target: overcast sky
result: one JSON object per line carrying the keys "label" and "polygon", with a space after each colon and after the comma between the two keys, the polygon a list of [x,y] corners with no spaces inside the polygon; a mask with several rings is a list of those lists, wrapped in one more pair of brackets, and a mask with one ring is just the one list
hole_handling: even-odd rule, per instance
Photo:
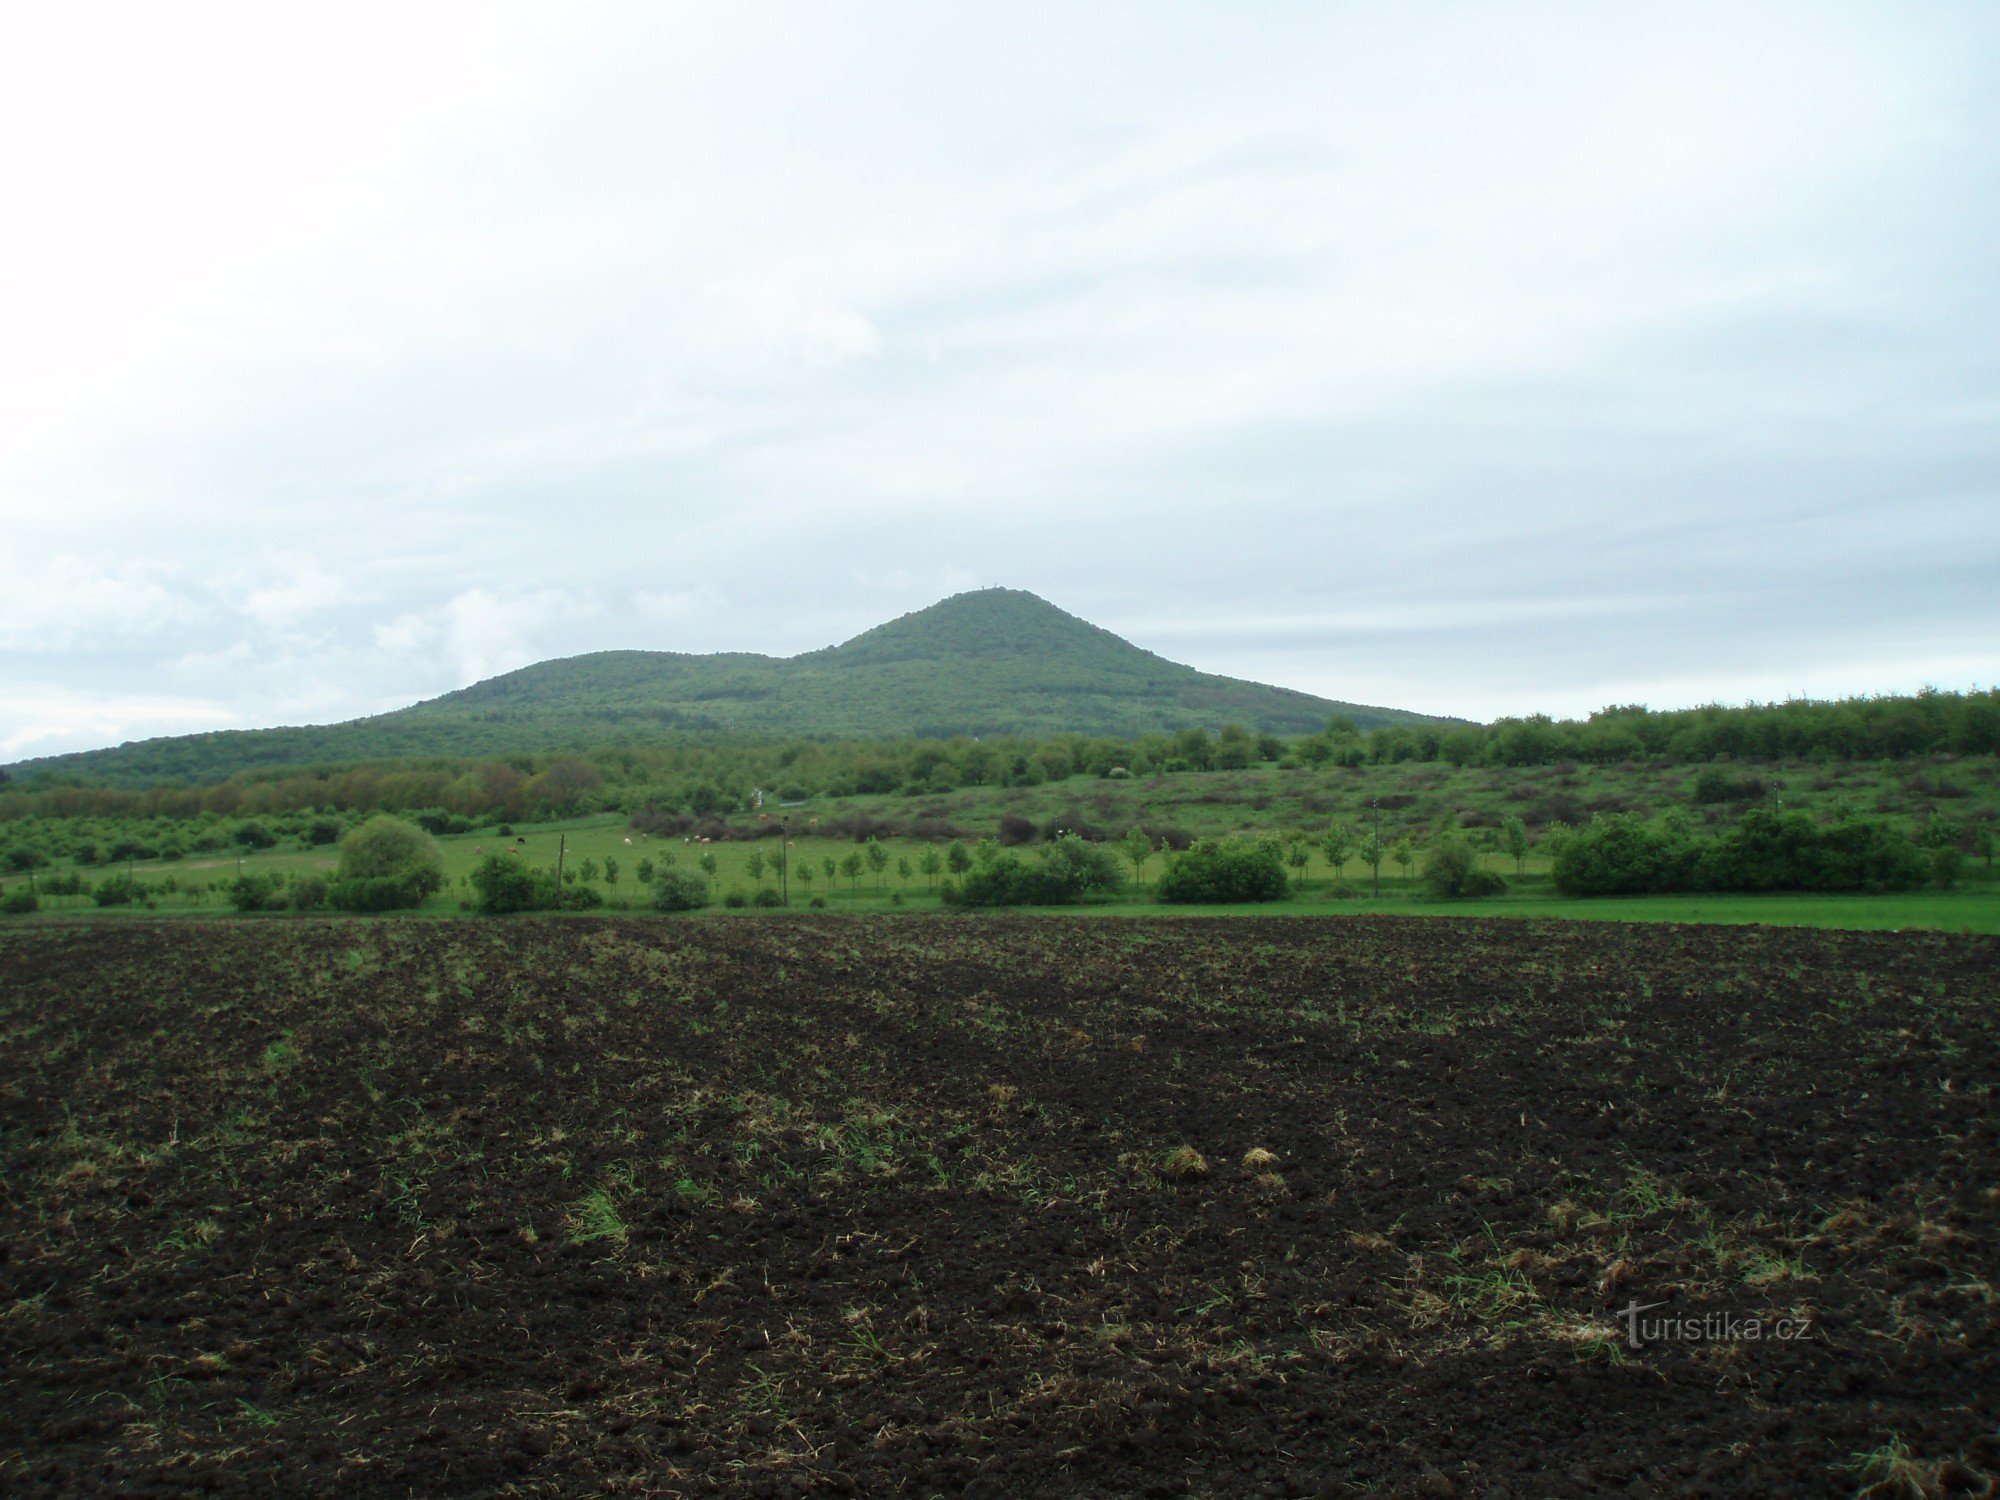
{"label": "overcast sky", "polygon": [[796,653],[975,585],[1020,586],[1179,661],[1341,698],[1472,716],[1993,684],[2000,644],[2000,5],[1374,5],[494,5],[9,6],[0,29],[0,524],[0,761],[191,729],[334,720],[398,706],[540,658],[613,647]]}

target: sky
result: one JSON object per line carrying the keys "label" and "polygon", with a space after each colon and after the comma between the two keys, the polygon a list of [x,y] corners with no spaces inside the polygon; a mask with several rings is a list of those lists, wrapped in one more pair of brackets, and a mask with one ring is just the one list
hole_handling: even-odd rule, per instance
{"label": "sky", "polygon": [[1021,587],[1178,661],[1340,699],[1476,717],[1993,685],[2000,671],[2000,7],[1987,3],[948,5],[481,4],[12,6],[0,15],[0,761],[203,729],[333,721],[400,706],[536,660],[600,649],[809,651],[968,587]]}

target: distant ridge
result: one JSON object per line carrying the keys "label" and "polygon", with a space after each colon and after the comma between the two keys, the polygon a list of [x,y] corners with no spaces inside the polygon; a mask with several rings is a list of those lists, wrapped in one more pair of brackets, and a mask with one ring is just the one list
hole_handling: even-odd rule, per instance
{"label": "distant ridge", "polygon": [[605,651],[537,663],[400,710],[339,724],[175,736],[22,763],[9,768],[17,777],[46,773],[112,784],[210,780],[258,767],[426,755],[482,756],[545,752],[667,737],[841,738],[1072,733],[1118,736],[1238,723],[1264,733],[1310,733],[1338,713],[1364,729],[1392,724],[1457,723],[1399,710],[1352,704],[1199,671],[1144,650],[1023,590],[992,588],[959,594],[863,632],[842,644],[784,659],[748,653],[689,654],[633,650]]}

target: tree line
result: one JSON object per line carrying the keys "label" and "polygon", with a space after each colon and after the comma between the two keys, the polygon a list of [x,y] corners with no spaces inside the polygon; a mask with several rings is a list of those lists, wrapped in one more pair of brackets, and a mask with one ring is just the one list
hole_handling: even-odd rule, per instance
{"label": "tree line", "polygon": [[169,819],[285,817],[316,813],[429,812],[446,818],[530,820],[653,807],[709,818],[815,799],[883,794],[932,795],[968,788],[1032,786],[1080,775],[1116,780],[1259,766],[1358,767],[1411,761],[1501,767],[1646,761],[1689,764],[1728,760],[1900,760],[1927,754],[2000,754],[2000,690],[1654,711],[1638,706],[1613,706],[1579,721],[1533,716],[1464,727],[1393,726],[1365,732],[1338,718],[1317,734],[1285,738],[1234,726],[1114,738],[1079,735],[895,740],[711,740],[610,746],[585,752],[488,758],[432,757],[246,771],[212,783],[135,788],[91,784],[77,773],[31,775],[0,784],[0,823],[30,818]]}

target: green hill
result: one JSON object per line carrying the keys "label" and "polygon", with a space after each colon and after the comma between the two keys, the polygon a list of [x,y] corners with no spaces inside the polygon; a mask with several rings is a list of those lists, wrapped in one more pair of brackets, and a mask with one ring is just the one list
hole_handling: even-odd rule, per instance
{"label": "green hill", "polygon": [[1404,711],[1348,704],[1195,670],[1159,657],[1021,590],[989,589],[962,594],[867,631],[840,645],[784,659],[744,653],[601,652],[538,663],[401,710],[341,724],[176,736],[18,764],[13,774],[50,773],[115,784],[210,780],[252,767],[423,755],[502,755],[701,735],[771,738],[845,738],[1060,733],[1120,735],[1231,723],[1274,733],[1312,732],[1340,713],[1364,729],[1399,723],[1444,722]]}

